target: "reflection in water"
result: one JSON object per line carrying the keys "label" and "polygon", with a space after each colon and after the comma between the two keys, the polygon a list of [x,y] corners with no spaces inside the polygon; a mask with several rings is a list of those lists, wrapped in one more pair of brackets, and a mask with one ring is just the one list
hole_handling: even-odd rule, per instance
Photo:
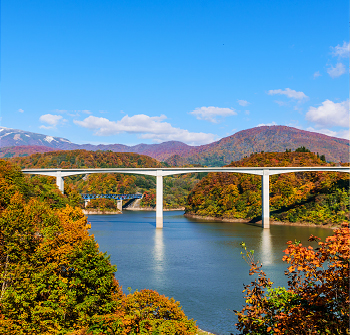
{"label": "reflection in water", "polygon": [[231,310],[241,310],[244,303],[243,283],[249,284],[253,279],[248,273],[249,267],[240,256],[241,249],[240,242],[244,241],[248,248],[256,251],[256,258],[264,263],[263,269],[274,282],[274,287],[287,285],[287,279],[284,273],[286,265],[281,259],[288,240],[299,240],[306,246],[310,234],[317,235],[323,240],[333,232],[329,229],[314,227],[305,227],[278,225],[272,225],[270,230],[239,223],[228,223],[190,220],[173,212],[164,212],[165,222],[164,229],[154,229],[154,212],[136,211],[125,211],[124,215],[88,215],[93,227],[90,233],[94,233],[101,250],[111,254],[111,263],[118,266],[117,277],[121,286],[140,290],[146,288],[155,290],[180,302],[187,316],[196,320],[199,327],[216,334],[225,335],[232,333],[236,334],[234,325],[238,319]]}
{"label": "reflection in water", "polygon": [[163,230],[161,229],[155,229],[154,244],[153,257],[154,267],[153,265],[154,270],[154,274],[155,280],[158,283],[162,283],[164,280],[164,247],[163,234]]}
{"label": "reflection in water", "polygon": [[261,263],[264,265],[268,265],[273,263],[273,252],[270,229],[262,229],[261,242]]}

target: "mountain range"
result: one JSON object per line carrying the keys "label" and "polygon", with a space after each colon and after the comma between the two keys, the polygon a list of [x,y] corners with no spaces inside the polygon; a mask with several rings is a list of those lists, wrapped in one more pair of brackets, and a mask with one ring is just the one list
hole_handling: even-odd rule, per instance
{"label": "mountain range", "polygon": [[164,161],[172,165],[198,164],[210,166],[222,166],[250,155],[255,152],[280,152],[289,149],[294,150],[299,147],[304,146],[313,152],[325,155],[327,161],[338,162],[349,162],[349,140],[338,138],[285,126],[262,126],[241,131],[210,144],[198,146],[191,146],[178,141],[170,141],[157,144],[140,144],[133,146],[129,146],[121,144],[96,145],[88,144],[76,144],[64,138],[56,137],[9,128],[0,127],[0,157],[14,157],[30,155],[36,152],[44,152],[56,150],[69,150],[82,149],[95,151],[100,150],[110,150],[116,152],[133,152],[151,157],[160,161]]}

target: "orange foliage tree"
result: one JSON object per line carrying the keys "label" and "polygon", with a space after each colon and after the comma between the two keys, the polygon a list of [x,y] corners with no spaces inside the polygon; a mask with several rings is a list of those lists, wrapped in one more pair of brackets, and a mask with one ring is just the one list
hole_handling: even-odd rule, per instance
{"label": "orange foliage tree", "polygon": [[[123,335],[136,334],[149,334],[172,335],[193,335],[197,333],[197,327],[193,321],[188,319],[181,308],[179,303],[172,298],[170,299],[162,295],[155,291],[144,289],[139,292],[137,291],[132,294],[127,295],[123,295],[122,299],[118,301],[118,309],[113,313],[105,315],[99,318],[100,322],[96,322],[95,328],[104,330],[103,334]],[[92,326],[91,330],[95,329]]]}
{"label": "orange foliage tree", "polygon": [[137,333],[141,328],[145,334],[195,334],[197,329],[193,320],[188,320],[177,303],[152,291],[136,292],[125,296],[114,276],[117,267],[112,265],[106,253],[101,253],[93,236],[89,234],[87,220],[79,208],[69,206],[65,197],[61,194],[58,202],[51,199],[56,194],[45,191],[46,185],[33,184],[14,166],[7,162],[0,160],[0,189],[2,193],[0,199],[0,334],[29,334],[33,335],[50,334],[65,334],[74,332],[78,334],[126,334]]}
{"label": "orange foliage tree", "polygon": [[317,241],[319,246],[315,250],[312,246],[304,247],[301,243],[289,241],[283,260],[289,264],[288,270],[284,272],[289,278],[287,289],[282,287],[272,288],[272,283],[261,269],[262,264],[254,260],[254,251],[248,251],[243,243],[245,251],[244,257],[251,266],[249,274],[258,276],[253,283],[244,286],[246,304],[240,312],[235,311],[238,316],[237,328],[244,334],[349,334],[349,271],[350,249],[350,232],[348,227],[343,227],[335,230],[333,235],[328,237],[324,243],[318,237],[311,235],[309,241]]}
{"label": "orange foliage tree", "polygon": [[[340,224],[344,221],[349,221],[349,177],[348,173],[326,172],[297,172],[270,176],[270,207],[272,220],[287,222],[311,222],[317,224]],[[261,219],[261,177],[247,174],[227,173],[210,173],[193,188],[189,195],[185,213],[203,216],[257,220]],[[328,165],[311,152],[264,152],[232,163],[228,166],[236,167],[301,166],[323,166]]]}

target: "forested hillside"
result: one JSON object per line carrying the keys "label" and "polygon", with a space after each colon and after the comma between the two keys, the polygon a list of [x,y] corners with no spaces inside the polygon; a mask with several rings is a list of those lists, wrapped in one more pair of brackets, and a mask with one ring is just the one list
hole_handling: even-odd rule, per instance
{"label": "forested hillside", "polygon": [[[124,153],[106,151],[71,150],[73,151],[57,151],[40,154],[35,154],[31,156],[11,159],[12,162],[23,168],[120,168],[161,167],[165,165],[147,156],[140,155],[133,153]],[[80,193],[147,193],[141,204],[146,207],[155,206],[155,192],[156,184],[155,177],[151,176],[124,174],[91,174],[89,175],[78,175],[65,178],[65,193],[69,194],[74,191]],[[204,174],[190,174],[188,175],[172,176],[164,178],[164,208],[176,208],[185,206],[187,197],[190,191]],[[41,179],[46,177],[33,176],[33,180]],[[50,178],[52,184],[55,184],[55,178]]]}
{"label": "forested hillside", "polygon": [[[270,212],[272,220],[288,222],[310,222],[318,224],[328,223],[333,224],[338,224],[344,221],[349,221],[349,177],[348,173],[312,172],[299,172],[270,176]],[[257,220],[261,220],[261,177],[247,174],[221,173],[210,173],[198,183],[188,197],[188,203],[185,213],[190,214],[220,218]],[[311,152],[268,152],[255,154],[250,157],[234,162],[228,166],[244,167],[265,166],[317,166],[328,165]]]}
{"label": "forested hillside", "polygon": [[287,149],[295,150],[299,147],[304,146],[308,148],[313,152],[324,155],[327,161],[336,162],[349,162],[349,140],[337,138],[313,132],[306,131],[286,126],[262,126],[240,131],[232,135],[215,142],[209,144],[191,148],[182,151],[180,160],[179,157],[170,157],[165,161],[173,164],[177,162],[179,166],[183,164],[199,164],[209,166],[222,166],[241,159],[254,153],[263,151],[270,152],[283,152]]}
{"label": "forested hillside", "polygon": [[5,158],[24,157],[29,156],[36,153],[41,153],[51,151],[55,151],[57,150],[46,146],[26,145],[22,145],[24,146],[1,147],[0,150],[0,158]]}
{"label": "forested hillside", "polygon": [[[314,132],[306,131],[291,127],[290,126],[261,126],[243,130],[214,142],[198,146],[191,146],[178,141],[169,141],[157,144],[141,144],[130,146],[119,144],[102,144],[98,145],[86,144],[75,144],[66,139],[27,132],[20,130],[0,127],[0,147],[7,147],[0,156],[13,157],[29,155],[35,152],[45,152],[53,149],[60,150],[85,150],[94,151],[133,152],[140,155],[146,155],[160,161],[164,161],[173,166],[191,165],[222,166],[250,155],[255,152],[267,151],[272,152],[282,152],[288,149],[294,150],[301,146],[308,147],[311,151],[325,156],[327,161],[336,162],[349,162],[349,155],[350,143],[348,139],[337,138]],[[16,148],[22,146],[20,150]]]}
{"label": "forested hillside", "polygon": [[166,298],[151,290],[143,290],[125,296],[114,276],[117,267],[110,264],[109,256],[99,251],[98,246],[93,236],[89,234],[87,219],[79,208],[70,206],[70,200],[49,183],[33,183],[31,179],[21,173],[18,167],[0,159],[0,283],[1,287],[0,304],[0,334],[29,334],[33,335],[56,334],[86,335],[91,334],[118,334],[122,335],[143,333],[154,334],[195,334],[197,329],[194,322],[188,319],[175,300]]}
{"label": "forested hillside", "polygon": [[160,167],[161,163],[147,156],[144,156],[132,153],[105,151],[70,150],[62,151],[53,151],[40,154],[35,154],[28,157],[22,157],[11,160],[12,162],[17,164],[22,168],[109,168],[114,167],[119,168],[123,167],[127,168],[132,167]]}

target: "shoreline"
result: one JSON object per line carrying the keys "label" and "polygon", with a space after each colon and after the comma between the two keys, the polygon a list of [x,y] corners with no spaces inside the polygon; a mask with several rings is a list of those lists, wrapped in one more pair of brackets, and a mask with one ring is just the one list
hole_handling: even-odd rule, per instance
{"label": "shoreline", "polygon": [[[83,213],[86,215],[92,215],[96,214],[97,215],[118,214],[122,214],[123,212],[124,211],[156,211],[156,209],[151,207],[146,207],[142,208],[127,208],[123,209],[123,211],[113,211],[105,210],[107,211],[99,210],[90,210],[82,209]],[[183,207],[179,207],[181,208],[163,209],[163,211],[183,211],[186,209]]]}
{"label": "shoreline", "polygon": [[97,214],[101,215],[104,214],[102,215],[111,214],[122,214],[122,212],[120,211],[110,211],[94,210],[90,210],[82,209],[83,214],[86,215],[90,215]]}
{"label": "shoreline", "polygon": [[[249,219],[229,218],[222,218],[206,216],[202,216],[194,214],[188,213],[183,213],[184,217],[191,218],[191,219],[200,220],[220,222],[237,222],[255,226],[260,227],[262,226],[262,220],[257,220],[259,221],[253,222]],[[341,227],[341,225],[336,225],[326,224],[320,225],[309,222],[288,222],[276,221],[270,220],[270,225],[300,226],[309,227],[315,227],[331,229],[335,229]],[[122,211],[109,211],[93,210],[89,210],[81,209],[85,215],[109,215],[122,214]],[[124,211],[156,211],[156,209],[151,207],[145,207],[143,208],[128,208],[122,210]],[[179,208],[163,209],[163,211],[181,211],[186,210],[182,207]]]}
{"label": "shoreline", "polygon": [[[262,225],[262,220],[261,220],[254,222],[248,219],[228,218],[222,218],[196,215],[196,214],[185,213],[184,215],[185,217],[194,219],[199,220],[213,221],[222,222],[238,222],[247,224],[261,227]],[[340,225],[336,225],[326,224],[320,225],[309,222],[286,222],[276,221],[270,220],[270,225],[280,225],[293,226],[316,227],[332,229],[340,228],[342,226]]]}
{"label": "shoreline", "polygon": [[[141,207],[139,208],[126,208],[122,210],[125,211],[123,210],[131,211],[156,211],[156,208],[150,207]],[[177,208],[172,208],[168,209],[164,208],[163,211],[184,211],[185,209],[185,207],[181,207]]]}

